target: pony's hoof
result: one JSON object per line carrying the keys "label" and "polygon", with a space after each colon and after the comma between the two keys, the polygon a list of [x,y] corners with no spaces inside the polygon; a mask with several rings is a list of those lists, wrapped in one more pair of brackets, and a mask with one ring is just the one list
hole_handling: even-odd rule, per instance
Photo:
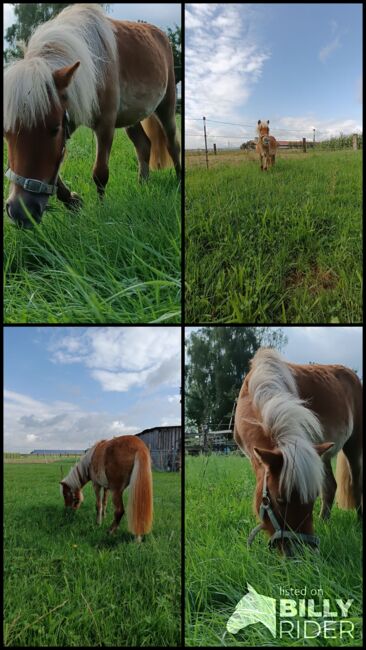
{"label": "pony's hoof", "polygon": [[142,542],[142,536],[138,535],[137,537],[136,535],[136,540],[135,540],[138,544]]}
{"label": "pony's hoof", "polygon": [[65,205],[69,210],[74,211],[76,212],[82,208],[83,202],[80,196],[78,196],[75,192],[71,192],[70,198]]}

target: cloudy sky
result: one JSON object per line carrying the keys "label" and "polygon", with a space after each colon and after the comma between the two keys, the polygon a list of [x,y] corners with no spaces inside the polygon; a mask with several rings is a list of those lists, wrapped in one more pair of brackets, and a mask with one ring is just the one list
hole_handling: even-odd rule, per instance
{"label": "cloudy sky", "polygon": [[[272,133],[279,139],[312,139],[315,127],[317,140],[341,133],[362,132],[362,4],[306,3],[279,4],[187,3],[185,7],[186,42],[185,74],[186,82],[186,148],[198,148],[203,146],[202,129],[202,116],[206,116],[209,145],[216,141],[221,147],[238,145],[244,140],[253,138],[258,119],[270,119]],[[232,122],[233,126],[217,122]]]}
{"label": "cloudy sky", "polygon": [[5,451],[28,452],[36,448],[64,448],[85,449],[98,439],[139,432],[144,429],[159,425],[180,425],[181,345],[181,331],[179,327],[127,327],[59,328],[6,327],[4,335],[5,362],[4,367],[4,408],[5,428],[4,441]]}
{"label": "cloudy sky", "polygon": [[[342,364],[356,371],[362,380],[362,327],[308,327],[294,326],[281,328],[289,341],[282,351],[284,358],[290,362],[301,363],[315,362],[325,364]],[[198,331],[199,327],[186,327],[186,337],[190,335],[192,331]]]}

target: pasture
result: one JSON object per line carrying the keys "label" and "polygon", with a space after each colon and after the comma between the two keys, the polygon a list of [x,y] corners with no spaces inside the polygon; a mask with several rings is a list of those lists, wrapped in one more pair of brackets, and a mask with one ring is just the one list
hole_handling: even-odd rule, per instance
{"label": "pasture", "polygon": [[260,172],[259,157],[253,152],[223,152],[209,158],[209,169],[205,169],[204,154],[186,155],[185,203],[186,263],[185,315],[188,323],[360,323],[362,319],[362,152],[350,150],[305,153],[279,151],[274,168],[266,172]]}
{"label": "pasture", "polygon": [[[4,319],[6,323],[180,323],[181,249],[181,201],[180,190],[173,169],[151,172],[149,183],[139,184],[137,178],[137,164],[134,147],[123,130],[117,128],[110,160],[110,175],[104,201],[100,203],[92,176],[95,148],[94,137],[91,130],[81,126],[71,137],[61,175],[66,184],[84,199],[83,208],[76,214],[69,211],[53,196],[40,226],[31,231],[16,229],[5,217],[4,238]],[[8,193],[8,181],[4,189],[6,199]],[[3,162],[6,168],[6,146]]]}
{"label": "pasture", "polygon": [[[185,486],[185,536],[186,542],[185,587],[186,600],[185,633],[186,645],[190,647],[220,646],[255,647],[265,646],[280,647],[292,646],[325,647],[362,646],[361,634],[362,622],[362,568],[361,564],[362,546],[362,530],[354,511],[344,511],[334,508],[330,521],[326,524],[319,520],[319,500],[315,503],[314,518],[314,529],[320,537],[320,554],[315,554],[306,548],[300,561],[287,560],[267,548],[267,539],[263,532],[258,535],[249,551],[247,547],[248,535],[257,522],[252,507],[255,479],[248,460],[236,454],[225,456],[214,454],[210,456],[186,457]],[[354,624],[354,640],[346,637],[303,639],[275,638],[263,624],[251,625],[234,635],[226,632],[226,623],[240,600],[247,592],[247,582],[260,594],[279,599],[279,588],[323,589],[323,598],[329,599],[332,607],[338,598],[354,600],[348,615]],[[319,596],[314,596],[315,604],[319,606]]]}
{"label": "pasture", "polygon": [[112,537],[106,532],[113,518],[113,505],[109,499],[106,517],[100,528],[95,524],[95,496],[90,482],[84,489],[85,501],[78,512],[65,511],[59,490],[60,470],[62,464],[64,476],[76,461],[64,460],[55,462],[5,465],[5,525],[4,610],[5,614],[4,641],[6,646],[59,647],[77,646],[82,647],[105,646],[125,647],[166,646],[175,647],[181,644],[181,552],[180,473],[154,473],[154,523],[152,531],[141,544],[136,544],[124,517],[116,534]]}

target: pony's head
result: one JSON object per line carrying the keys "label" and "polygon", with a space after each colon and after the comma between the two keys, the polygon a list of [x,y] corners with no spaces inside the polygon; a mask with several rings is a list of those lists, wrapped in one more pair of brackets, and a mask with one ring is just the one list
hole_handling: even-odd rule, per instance
{"label": "pony's head", "polygon": [[266,122],[259,120],[258,119],[257,128],[257,133],[258,133],[260,137],[269,134],[269,120]]}
{"label": "pony's head", "polygon": [[39,224],[50,195],[55,193],[59,170],[64,156],[66,140],[69,136],[69,123],[67,111],[68,103],[68,89],[80,62],[52,71],[41,57],[33,57],[15,62],[5,71],[4,84],[4,133],[8,148],[8,162],[9,168],[6,175],[11,180],[11,190],[6,203],[6,210],[9,217],[14,224],[28,228],[33,226],[26,212]]}
{"label": "pony's head", "polygon": [[[286,459],[281,449],[277,447],[271,450],[254,447],[253,463],[257,476],[257,487],[255,495],[255,510],[259,514],[262,523],[261,527],[270,535],[270,547],[276,547],[287,556],[292,556],[296,547],[301,543],[317,549],[318,539],[314,534],[313,525],[313,508],[318,489],[314,489],[314,486],[302,486],[292,474],[291,469],[296,473],[298,468],[295,463],[289,471],[284,474],[283,470]],[[319,458],[332,447],[334,443],[313,444],[314,450]],[[320,477],[322,477],[322,465],[318,465],[321,469]]]}
{"label": "pony's head", "polygon": [[60,492],[64,499],[64,503],[65,507],[70,507],[74,510],[77,510],[80,506],[84,499],[83,493],[80,488],[73,490],[64,482],[62,480],[60,483]]}

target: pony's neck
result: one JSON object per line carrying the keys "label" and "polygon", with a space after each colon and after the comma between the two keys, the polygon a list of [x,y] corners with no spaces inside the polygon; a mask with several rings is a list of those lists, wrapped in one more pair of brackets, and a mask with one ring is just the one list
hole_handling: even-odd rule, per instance
{"label": "pony's neck", "polygon": [[87,451],[87,452],[80,460],[70,471],[64,481],[72,490],[80,489],[90,480],[89,471],[92,453],[93,453],[94,447],[93,447]]}

